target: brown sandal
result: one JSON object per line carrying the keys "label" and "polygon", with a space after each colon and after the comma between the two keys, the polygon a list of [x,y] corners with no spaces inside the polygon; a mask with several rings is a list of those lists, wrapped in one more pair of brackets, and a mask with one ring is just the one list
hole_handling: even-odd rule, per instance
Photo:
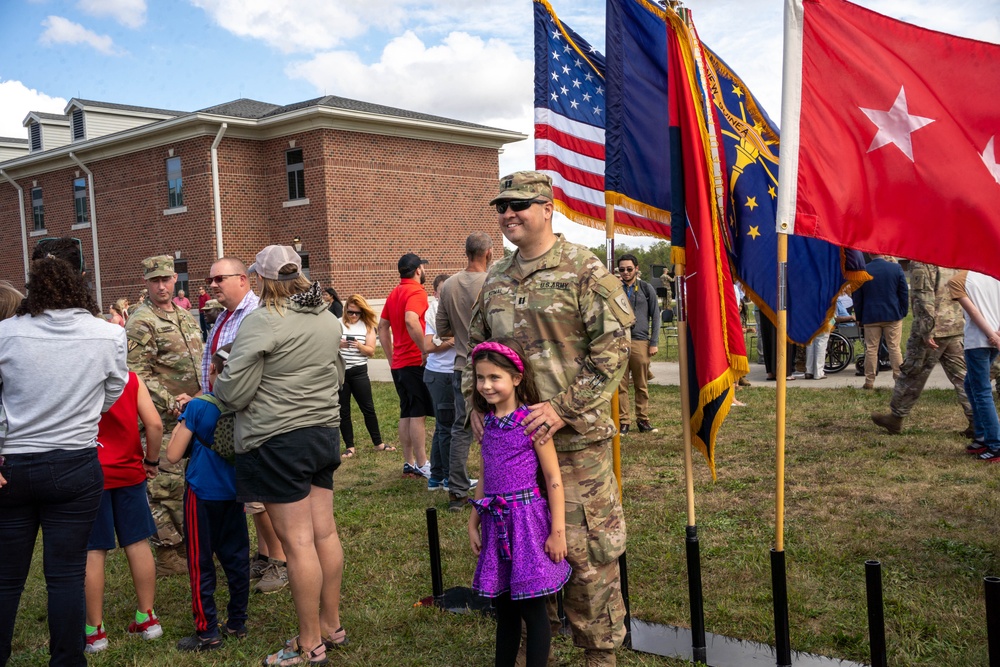
{"label": "brown sandal", "polygon": [[396,451],[396,447],[389,445],[385,443],[381,443],[373,447],[375,451],[384,452],[392,452]]}

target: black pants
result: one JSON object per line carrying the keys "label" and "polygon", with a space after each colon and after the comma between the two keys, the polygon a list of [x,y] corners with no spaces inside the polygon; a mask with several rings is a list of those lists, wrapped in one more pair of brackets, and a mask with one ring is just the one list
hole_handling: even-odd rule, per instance
{"label": "black pants", "polygon": [[342,444],[345,449],[355,446],[353,426],[351,416],[350,400],[353,395],[364,417],[366,428],[372,440],[372,445],[378,445],[383,442],[373,401],[371,385],[367,363],[346,370],[344,382],[339,394],[339,400],[341,419],[340,428]]}
{"label": "black pants", "polygon": [[546,667],[550,650],[551,630],[544,597],[531,598],[522,600],[511,600],[509,593],[505,593],[494,600],[497,619],[495,666],[500,667],[512,667],[515,663],[521,641],[522,619],[526,628],[526,667]]}
{"label": "black pants", "polygon": [[[774,376],[776,372],[777,329],[763,313],[761,316],[761,325],[759,334],[762,342],[765,367],[767,375]],[[786,356],[786,370],[787,374],[791,374],[795,368],[795,345],[788,342]]]}

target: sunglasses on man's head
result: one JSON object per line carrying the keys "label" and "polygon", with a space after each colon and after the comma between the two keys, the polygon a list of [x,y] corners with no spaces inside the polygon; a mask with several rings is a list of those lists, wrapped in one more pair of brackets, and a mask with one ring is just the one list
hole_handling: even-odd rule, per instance
{"label": "sunglasses on man's head", "polygon": [[521,212],[527,210],[532,205],[536,203],[545,203],[544,200],[533,199],[531,200],[519,200],[496,202],[496,209],[499,214],[504,214],[509,208],[515,212]]}

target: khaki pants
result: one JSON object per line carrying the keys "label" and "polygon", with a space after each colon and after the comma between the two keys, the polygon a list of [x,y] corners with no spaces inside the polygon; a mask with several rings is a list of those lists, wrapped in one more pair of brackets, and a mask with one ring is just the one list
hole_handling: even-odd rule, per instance
{"label": "khaki pants", "polygon": [[648,408],[648,381],[650,364],[649,347],[649,342],[632,340],[630,346],[630,354],[628,364],[628,369],[622,379],[619,388],[619,421],[620,425],[630,424],[629,397],[628,388],[631,380],[635,388],[636,421],[649,421]]}
{"label": "khaki pants", "polygon": [[865,369],[866,383],[874,383],[877,372],[878,348],[880,339],[884,335],[888,349],[894,379],[898,377],[902,360],[900,345],[902,329],[902,321],[890,322],[868,323],[863,325],[865,342]]}

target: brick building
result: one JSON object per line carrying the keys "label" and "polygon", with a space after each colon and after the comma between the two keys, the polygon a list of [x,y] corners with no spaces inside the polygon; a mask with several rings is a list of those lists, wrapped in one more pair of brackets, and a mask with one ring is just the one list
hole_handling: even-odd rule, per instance
{"label": "brick building", "polygon": [[342,297],[355,292],[381,300],[398,281],[397,258],[410,251],[430,260],[429,274],[452,273],[464,267],[464,238],[476,229],[490,233],[499,249],[503,238],[486,203],[496,191],[499,151],[504,144],[527,138],[521,133],[330,96],[285,106],[242,99],[192,113],[71,99],[62,115],[33,112],[24,119],[28,139],[0,138],[0,277],[20,286],[24,282],[27,257],[39,238],[70,235],[80,239],[103,307],[122,296],[134,299],[142,285],[139,261],[149,255],[168,254],[185,260],[190,293],[195,292],[216,256],[235,256],[249,262],[264,245],[299,243],[313,279],[335,286]]}

